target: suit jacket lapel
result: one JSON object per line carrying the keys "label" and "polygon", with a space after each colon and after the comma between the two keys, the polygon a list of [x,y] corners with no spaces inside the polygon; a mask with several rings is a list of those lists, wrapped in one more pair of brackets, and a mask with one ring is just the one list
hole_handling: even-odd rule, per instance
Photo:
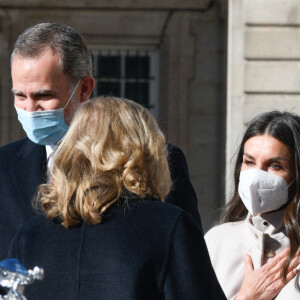
{"label": "suit jacket lapel", "polygon": [[44,181],[45,181],[47,164],[45,147],[35,144],[27,139],[17,154],[16,159],[9,171],[12,177],[19,195],[23,202],[25,206],[27,211],[30,215],[32,214],[31,201],[37,191],[37,187]]}

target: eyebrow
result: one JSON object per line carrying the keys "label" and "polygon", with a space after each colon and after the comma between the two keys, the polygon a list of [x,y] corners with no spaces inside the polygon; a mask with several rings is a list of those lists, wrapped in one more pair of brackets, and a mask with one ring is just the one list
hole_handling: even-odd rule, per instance
{"label": "eyebrow", "polygon": [[43,89],[45,90],[39,90],[32,93],[34,95],[39,95],[50,94],[54,94],[55,92],[56,91],[52,90],[47,89],[49,90]]}
{"label": "eyebrow", "polygon": [[22,94],[22,92],[21,91],[12,89],[11,91],[14,95],[18,94]]}
{"label": "eyebrow", "polygon": [[[277,157],[273,157],[268,160],[271,161],[279,161],[284,160],[286,161],[287,159],[283,157],[279,157],[281,156]],[[251,159],[255,159],[253,156],[247,153],[242,154],[244,155]]]}
{"label": "eyebrow", "polygon": [[[32,93],[32,94],[36,96],[48,94],[55,94],[55,91],[54,90],[46,89],[43,89],[36,91]],[[11,91],[14,95],[19,94],[24,94],[21,91],[12,89]]]}

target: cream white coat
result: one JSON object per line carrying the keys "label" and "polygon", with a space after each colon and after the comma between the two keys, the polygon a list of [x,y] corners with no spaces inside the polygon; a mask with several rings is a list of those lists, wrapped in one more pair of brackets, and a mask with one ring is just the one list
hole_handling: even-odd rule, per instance
{"label": "cream white coat", "polygon": [[[253,217],[252,218],[253,226],[249,220],[251,215],[249,213],[246,219],[242,221],[222,224],[211,229],[205,236],[205,238],[213,266],[218,279],[225,294],[228,299],[234,299],[241,287],[244,275],[244,259],[243,255],[246,253],[252,257],[253,263],[255,269],[259,268],[269,260],[289,246],[289,241],[285,233],[283,222],[284,210]],[[281,291],[276,298],[276,300],[300,300],[300,281],[298,272],[295,278],[288,283]]]}

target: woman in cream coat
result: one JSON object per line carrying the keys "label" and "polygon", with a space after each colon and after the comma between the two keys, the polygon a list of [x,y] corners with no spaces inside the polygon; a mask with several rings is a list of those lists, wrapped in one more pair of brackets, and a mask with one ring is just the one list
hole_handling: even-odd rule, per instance
{"label": "woman in cream coat", "polygon": [[261,114],[251,121],[243,138],[238,152],[234,175],[235,187],[234,194],[231,200],[225,207],[223,217],[223,224],[212,228],[205,237],[214,269],[221,285],[228,299],[260,299],[293,300],[300,299],[300,281],[298,272],[300,237],[300,117],[292,114],[275,111]]}

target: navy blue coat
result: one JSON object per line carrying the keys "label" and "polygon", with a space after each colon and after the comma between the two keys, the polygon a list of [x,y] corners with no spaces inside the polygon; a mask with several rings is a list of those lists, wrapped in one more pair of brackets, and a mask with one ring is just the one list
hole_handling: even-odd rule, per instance
{"label": "navy blue coat", "polygon": [[[39,185],[46,180],[46,154],[45,147],[35,144],[26,138],[4,146],[0,147],[0,260],[5,259],[7,255],[8,248],[13,237],[24,223],[31,219],[35,214],[31,205],[31,201],[35,194]],[[179,206],[193,215],[201,227],[201,222],[197,204],[197,197],[190,181],[187,165],[184,154],[179,148],[169,144],[168,146],[170,167],[172,180],[174,183],[173,188],[165,201]]]}
{"label": "navy blue coat", "polygon": [[126,204],[122,203],[105,217],[103,223],[96,225],[89,225],[82,223],[78,226],[67,229],[57,222],[38,216],[25,225],[15,238],[12,244],[9,256],[18,258],[26,268],[32,268],[37,265],[44,268],[45,276],[43,281],[35,283],[25,288],[25,296],[31,300],[61,300],[70,299],[91,300],[95,299],[108,300],[201,300],[205,299],[210,300],[226,299],[219,285],[212,267],[204,239],[199,226],[191,216],[178,207],[152,199],[145,200],[133,199]]}

